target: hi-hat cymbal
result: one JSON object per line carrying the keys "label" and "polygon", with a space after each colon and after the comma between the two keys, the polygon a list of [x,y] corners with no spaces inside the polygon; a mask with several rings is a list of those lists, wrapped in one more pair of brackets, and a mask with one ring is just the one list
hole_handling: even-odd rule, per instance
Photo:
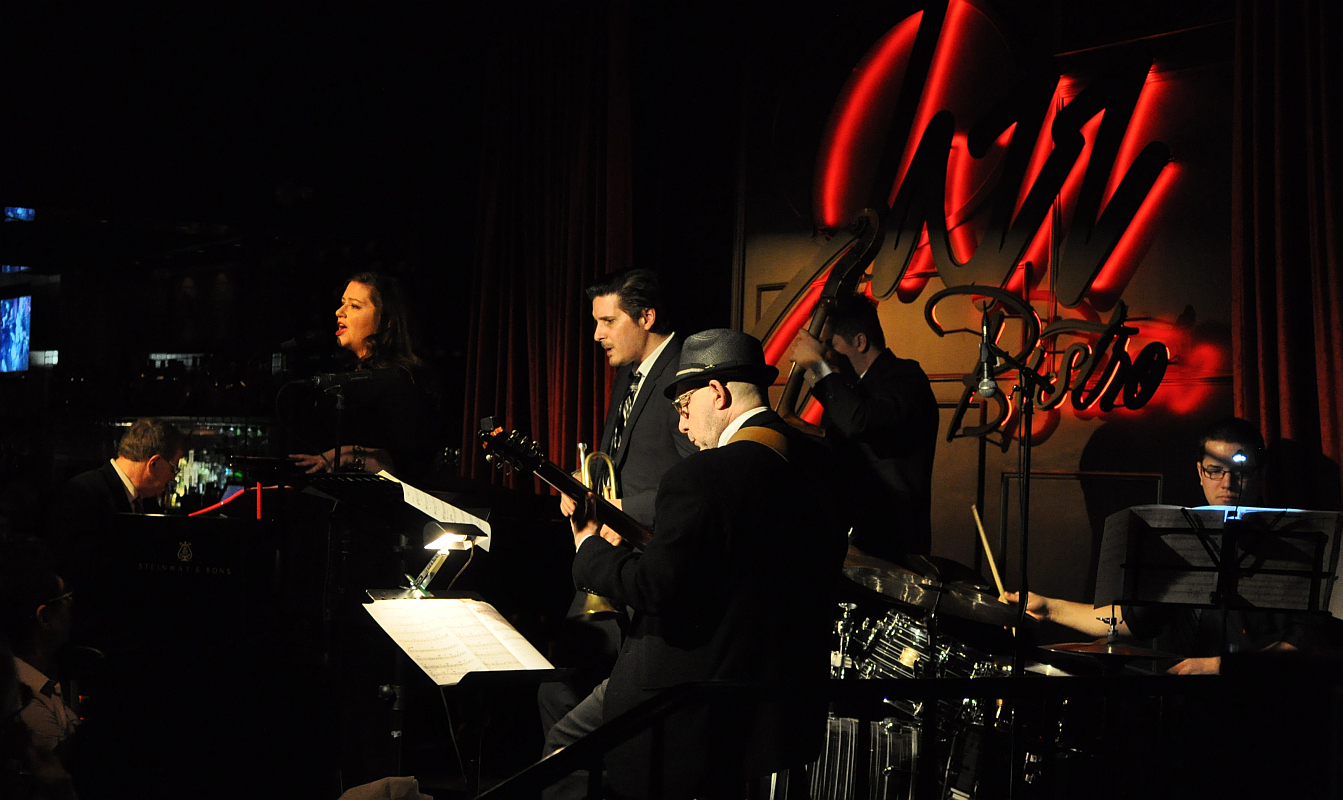
{"label": "hi-hat cymbal", "polygon": [[1104,637],[1091,642],[1058,644],[1042,646],[1043,649],[1059,652],[1093,655],[1116,658],[1149,659],[1177,659],[1181,656],[1162,651],[1139,647],[1120,642],[1111,641]]}

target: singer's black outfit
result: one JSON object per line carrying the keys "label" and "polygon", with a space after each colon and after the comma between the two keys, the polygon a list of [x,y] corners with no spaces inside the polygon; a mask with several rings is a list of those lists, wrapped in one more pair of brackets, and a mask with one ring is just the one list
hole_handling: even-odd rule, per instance
{"label": "singer's black outfit", "polygon": [[937,403],[928,378],[917,361],[898,358],[888,348],[879,355],[859,381],[836,371],[817,382],[813,391],[824,407],[823,423],[842,468],[850,477],[845,492],[854,527],[853,544],[865,553],[892,561],[904,554],[929,554],[931,546],[931,483],[939,420]]}
{"label": "singer's black outfit", "polygon": [[[369,371],[376,378],[346,382],[341,388],[345,398],[345,409],[340,418],[340,444],[344,447],[355,445],[386,450],[394,461],[396,475],[412,483],[429,472],[437,451],[444,443],[433,409],[431,396],[425,387],[424,371],[405,368]],[[324,452],[336,445],[337,397],[333,390],[319,391],[310,387],[303,387],[295,399],[295,405],[288,413],[303,444],[309,445],[316,452]]]}

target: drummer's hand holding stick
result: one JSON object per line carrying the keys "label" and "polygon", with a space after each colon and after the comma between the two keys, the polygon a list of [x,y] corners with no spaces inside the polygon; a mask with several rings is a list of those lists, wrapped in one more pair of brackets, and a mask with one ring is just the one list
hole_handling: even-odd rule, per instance
{"label": "drummer's hand holding stick", "polygon": [[[1029,615],[1038,620],[1049,620],[1094,637],[1108,636],[1109,631],[1108,620],[1097,616],[1098,609],[1089,604],[1048,597],[1029,592],[1026,609]],[[1015,604],[1019,602],[1020,596],[1018,592],[1003,592],[1000,597],[1003,601]],[[1127,636],[1131,634],[1126,622],[1120,621],[1117,626],[1117,634]]]}

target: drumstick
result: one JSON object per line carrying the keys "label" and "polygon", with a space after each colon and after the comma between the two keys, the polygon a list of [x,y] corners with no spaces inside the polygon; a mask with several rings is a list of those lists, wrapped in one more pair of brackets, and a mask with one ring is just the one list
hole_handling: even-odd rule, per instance
{"label": "drumstick", "polygon": [[985,553],[987,557],[994,581],[1001,597],[1005,592],[994,558],[993,553],[989,545],[983,525],[976,504],[971,504],[972,512]]}

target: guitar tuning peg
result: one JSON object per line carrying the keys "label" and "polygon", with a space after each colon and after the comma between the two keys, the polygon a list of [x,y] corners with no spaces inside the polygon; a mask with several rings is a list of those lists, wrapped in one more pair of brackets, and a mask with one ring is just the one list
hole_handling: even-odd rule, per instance
{"label": "guitar tuning peg", "polygon": [[485,458],[487,463],[493,465],[496,460],[494,454],[487,454]]}

